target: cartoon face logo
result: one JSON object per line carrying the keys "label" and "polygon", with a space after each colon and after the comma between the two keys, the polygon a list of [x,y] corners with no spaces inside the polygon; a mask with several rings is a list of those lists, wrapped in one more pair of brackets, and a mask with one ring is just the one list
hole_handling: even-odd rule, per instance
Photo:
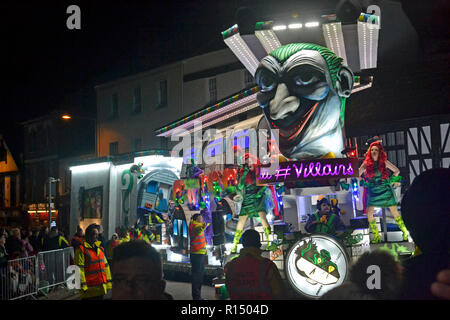
{"label": "cartoon face logo", "polygon": [[310,298],[319,298],[328,291],[342,284],[348,276],[348,269],[349,259],[344,247],[332,237],[321,233],[317,233],[301,239],[292,246],[286,256],[286,261],[285,270],[287,278],[293,289],[299,293]]}
{"label": "cartoon face logo", "polygon": [[339,280],[340,276],[337,265],[330,260],[330,254],[328,251],[323,249],[319,252],[316,245],[310,240],[298,248],[296,252],[298,256],[295,264],[300,275],[307,278],[305,279],[313,285],[318,283],[325,285],[334,284]]}
{"label": "cartoon face logo", "polygon": [[342,134],[345,106],[345,98],[350,96],[353,86],[353,74],[350,69],[342,65],[342,58],[338,57],[329,49],[314,44],[302,43],[293,43],[278,48],[262,59],[254,77],[259,89],[257,99],[264,112],[269,128],[279,130],[279,139],[278,143],[281,153],[286,157],[297,160],[321,157],[331,152],[338,156],[343,149],[343,139]]}

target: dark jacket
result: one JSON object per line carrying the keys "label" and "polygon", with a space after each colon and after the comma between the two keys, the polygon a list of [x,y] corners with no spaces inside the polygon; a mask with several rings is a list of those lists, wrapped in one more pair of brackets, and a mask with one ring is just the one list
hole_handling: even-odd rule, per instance
{"label": "dark jacket", "polygon": [[60,249],[68,247],[68,244],[66,240],[58,233],[54,232],[50,232],[47,238],[44,240],[43,251],[47,251]]}
{"label": "dark jacket", "polygon": [[6,268],[7,267],[8,255],[4,247],[2,246],[0,246],[0,269]]}
{"label": "dark jacket", "polygon": [[10,254],[12,254],[16,252],[22,252],[22,249],[23,245],[21,240],[16,237],[12,236],[7,238],[5,246],[6,247],[6,251]]}
{"label": "dark jacket", "polygon": [[422,254],[404,261],[402,264],[404,268],[404,283],[401,296],[402,299],[411,300],[432,300],[437,298],[433,296],[430,290],[431,284],[436,281],[437,274],[442,270],[450,267],[450,256],[448,253],[440,255]]}
{"label": "dark jacket", "polygon": [[39,236],[38,235],[34,236],[34,235],[28,239],[35,252],[40,251],[41,249],[41,245],[39,240]]}

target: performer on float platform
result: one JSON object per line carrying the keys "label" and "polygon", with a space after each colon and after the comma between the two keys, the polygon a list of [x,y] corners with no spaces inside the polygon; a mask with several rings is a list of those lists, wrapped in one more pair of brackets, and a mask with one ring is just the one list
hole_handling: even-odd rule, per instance
{"label": "performer on float platform", "polygon": [[[259,217],[263,226],[267,241],[269,241],[269,236],[271,233],[271,229],[266,217],[265,201],[265,197],[264,197],[267,186],[256,186],[256,180],[259,170],[258,168],[259,160],[251,154],[247,153],[244,156],[244,163],[240,171],[240,177],[236,192],[239,194],[234,197],[243,197],[242,206],[239,214],[239,218],[234,237],[232,253],[236,253],[238,244],[242,234],[245,223],[248,217]],[[277,245],[272,243],[266,249],[273,251],[277,250]],[[249,165],[249,160],[251,157],[253,164]]]}
{"label": "performer on float platform", "polygon": [[[365,159],[359,170],[360,177],[364,174],[365,185],[368,191],[367,210],[367,215],[370,228],[374,236],[372,243],[379,243],[381,240],[375,220],[373,216],[375,207],[388,208],[394,216],[395,220],[403,234],[403,239],[405,242],[408,238],[408,233],[402,218],[397,208],[397,201],[393,190],[391,184],[395,187],[400,186],[401,176],[399,176],[400,171],[397,167],[387,160],[387,156],[382,144],[378,141],[371,143],[365,157]],[[393,170],[393,176],[389,178],[387,169]]]}
{"label": "performer on float platform", "polygon": [[331,204],[329,200],[325,197],[317,202],[317,206],[318,212],[314,213],[308,220],[305,226],[306,231],[311,233],[316,232],[322,232],[327,233],[333,236],[340,237],[345,231],[345,226],[338,215],[332,212],[331,208]]}
{"label": "performer on float platform", "polygon": [[189,162],[186,167],[186,173],[185,188],[187,191],[188,201],[188,205],[190,210],[195,210],[197,205],[197,197],[196,193],[200,186],[198,177],[204,172],[200,168],[195,165],[194,160],[190,157]]}

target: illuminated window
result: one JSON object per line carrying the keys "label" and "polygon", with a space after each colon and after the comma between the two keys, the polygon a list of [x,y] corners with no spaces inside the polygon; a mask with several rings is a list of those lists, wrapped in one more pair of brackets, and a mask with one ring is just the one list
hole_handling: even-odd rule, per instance
{"label": "illuminated window", "polygon": [[158,95],[158,103],[157,107],[160,108],[166,107],[168,99],[167,98],[167,80],[161,80],[160,82],[159,80]]}
{"label": "illuminated window", "polygon": [[113,142],[109,144],[109,148],[110,152],[109,153],[110,155],[114,155],[118,154],[118,142]]}
{"label": "illuminated window", "polygon": [[133,107],[132,112],[135,113],[139,113],[142,111],[141,98],[141,89],[142,88],[138,87],[134,89],[133,98]]}
{"label": "illuminated window", "polygon": [[217,91],[216,82],[216,78],[213,78],[209,79],[209,93],[210,103],[215,103],[213,102],[217,101]]}
{"label": "illuminated window", "polygon": [[114,119],[118,117],[118,95],[117,93],[113,93],[111,97],[110,112],[109,117],[110,119]]}

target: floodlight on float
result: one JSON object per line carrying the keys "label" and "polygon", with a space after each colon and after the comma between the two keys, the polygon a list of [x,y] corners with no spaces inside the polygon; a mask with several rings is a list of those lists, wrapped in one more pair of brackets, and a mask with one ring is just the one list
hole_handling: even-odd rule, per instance
{"label": "floodlight on float", "polygon": [[104,162],[100,163],[97,163],[85,165],[75,166],[70,167],[69,169],[70,169],[72,173],[83,173],[88,172],[105,170],[110,168],[111,164],[110,162]]}
{"label": "floodlight on float", "polygon": [[285,25],[276,25],[275,27],[274,25],[272,29],[275,31],[286,30],[287,28],[287,26]]}
{"label": "floodlight on float", "polygon": [[288,27],[290,29],[299,29],[303,27],[303,24],[299,23],[295,23],[293,24],[289,24]]}
{"label": "floodlight on float", "polygon": [[315,22],[309,22],[305,23],[305,27],[309,28],[312,27],[317,27],[319,26],[319,22],[313,21]]}

